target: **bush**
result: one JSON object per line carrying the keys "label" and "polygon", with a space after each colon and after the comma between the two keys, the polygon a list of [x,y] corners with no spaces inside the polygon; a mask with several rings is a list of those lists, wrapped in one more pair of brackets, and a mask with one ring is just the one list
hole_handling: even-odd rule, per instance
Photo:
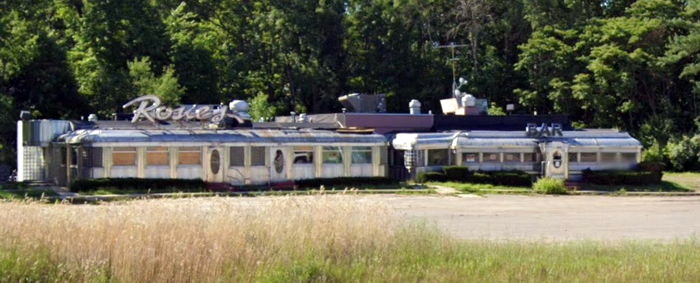
{"label": "bush", "polygon": [[616,171],[594,171],[587,169],[582,172],[584,180],[589,183],[601,185],[638,185],[657,184],[661,183],[662,173],[661,171],[622,171],[624,170]]}
{"label": "bush", "polygon": [[490,174],[482,172],[476,172],[472,174],[465,180],[466,183],[487,184],[493,184],[494,182],[493,178]]}
{"label": "bush", "polygon": [[447,180],[452,181],[462,182],[467,180],[470,174],[468,167],[462,166],[447,166],[443,168],[444,173]]}
{"label": "bush", "polygon": [[396,181],[386,177],[340,177],[336,178],[321,178],[300,180],[296,180],[294,183],[299,188],[319,188],[320,186],[329,187],[334,187],[338,186],[345,187],[349,187],[361,185],[387,185],[396,184]]}
{"label": "bush", "polygon": [[532,177],[527,173],[523,171],[499,171],[491,173],[492,181],[494,185],[511,186],[523,186],[528,187],[532,185]]}
{"label": "bush", "polygon": [[205,182],[200,179],[159,179],[137,178],[100,178],[96,179],[82,179],[74,181],[70,187],[70,192],[89,192],[103,189],[110,190],[138,191],[165,192],[194,192],[207,191]]}
{"label": "bush", "polygon": [[423,173],[419,173],[416,177],[416,182],[420,183],[433,182],[442,182],[447,181],[446,175],[440,172],[421,172]]}
{"label": "bush", "polygon": [[537,182],[533,184],[533,190],[538,193],[545,194],[567,194],[568,192],[563,180],[559,179],[545,178],[540,178]]}
{"label": "bush", "polygon": [[679,171],[692,170],[696,170],[700,169],[700,134],[693,137],[683,136],[681,139],[667,143],[665,150],[669,162],[673,170]]}

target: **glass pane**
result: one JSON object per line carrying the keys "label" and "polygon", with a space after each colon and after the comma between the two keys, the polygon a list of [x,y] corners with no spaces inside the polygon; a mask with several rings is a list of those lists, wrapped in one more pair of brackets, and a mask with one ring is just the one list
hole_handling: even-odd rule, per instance
{"label": "glass pane", "polygon": [[621,160],[625,162],[636,162],[637,160],[637,154],[635,153],[621,153]]}
{"label": "glass pane", "polygon": [[484,162],[500,162],[500,160],[499,153],[483,153],[483,156]]}
{"label": "glass pane", "polygon": [[292,163],[299,164],[312,164],[313,162],[313,147],[309,146],[299,146],[293,148],[294,150],[294,162]]}
{"label": "glass pane", "polygon": [[436,149],[434,150],[428,150],[428,165],[430,166],[449,165],[449,150],[447,149]]}
{"label": "glass pane", "polygon": [[323,155],[322,157],[323,163],[327,163],[332,164],[342,163],[342,155],[340,149],[337,147],[323,147]]}
{"label": "glass pane", "polygon": [[266,152],[265,147],[251,147],[251,166],[265,166]]}
{"label": "glass pane", "polygon": [[369,152],[365,151],[353,151],[352,154],[352,163],[355,164],[371,164],[372,162],[372,153],[370,150]]}
{"label": "glass pane", "polygon": [[478,153],[463,153],[462,158],[463,163],[475,163],[479,162],[479,158]]}
{"label": "glass pane", "polygon": [[591,153],[589,152],[583,153],[584,152],[580,153],[580,162],[597,162],[597,153]]}
{"label": "glass pane", "polygon": [[537,162],[537,154],[533,153],[524,153],[524,154],[523,158],[524,162]]}
{"label": "glass pane", "polygon": [[601,161],[604,162],[612,162],[616,161],[616,153],[602,153],[601,156]]}
{"label": "glass pane", "polygon": [[244,165],[244,147],[230,147],[230,167],[243,167]]}
{"label": "glass pane", "polygon": [[568,161],[571,162],[578,162],[578,154],[575,152],[571,152],[569,153],[568,154]]}
{"label": "glass pane", "polygon": [[512,163],[516,162],[520,162],[520,153],[504,153],[504,162],[508,162]]}

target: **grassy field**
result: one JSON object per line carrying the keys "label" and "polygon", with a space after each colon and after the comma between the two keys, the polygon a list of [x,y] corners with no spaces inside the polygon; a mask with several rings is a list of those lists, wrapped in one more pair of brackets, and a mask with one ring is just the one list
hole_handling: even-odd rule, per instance
{"label": "grassy field", "polygon": [[526,242],[457,241],[443,234],[430,224],[407,222],[383,205],[348,196],[308,196],[304,197],[272,197],[254,205],[244,201],[220,198],[135,201],[102,205],[50,205],[27,202],[5,202],[0,204],[0,281],[180,282],[203,281],[257,281],[276,282],[299,281],[432,281],[526,281],[530,282],[579,281],[637,282],[642,281],[700,281],[700,242],[690,239],[672,243],[634,242],[611,243],[581,242],[558,243]]}
{"label": "grassy field", "polygon": [[672,182],[678,184],[695,191],[700,191],[700,172],[683,172],[679,173],[669,172],[664,172],[663,179],[665,181]]}

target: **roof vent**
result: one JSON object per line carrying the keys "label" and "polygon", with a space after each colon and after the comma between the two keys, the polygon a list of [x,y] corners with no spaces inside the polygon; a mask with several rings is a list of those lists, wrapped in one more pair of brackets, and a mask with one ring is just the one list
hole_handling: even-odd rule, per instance
{"label": "roof vent", "polygon": [[421,108],[422,104],[417,100],[416,99],[412,99],[409,103],[410,114],[413,115],[421,114]]}

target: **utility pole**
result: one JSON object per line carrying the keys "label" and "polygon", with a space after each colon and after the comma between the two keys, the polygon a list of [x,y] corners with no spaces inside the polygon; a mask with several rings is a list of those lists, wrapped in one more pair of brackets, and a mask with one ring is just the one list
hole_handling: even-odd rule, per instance
{"label": "utility pole", "polygon": [[467,47],[470,45],[464,44],[456,44],[453,42],[448,43],[450,44],[444,45],[434,45],[434,48],[446,48],[450,49],[451,54],[451,58],[447,61],[451,63],[452,69],[452,79],[453,77],[452,86],[452,94],[454,97],[455,93],[456,88],[457,90],[456,73],[456,63],[460,58],[456,56],[456,48],[460,48]]}

